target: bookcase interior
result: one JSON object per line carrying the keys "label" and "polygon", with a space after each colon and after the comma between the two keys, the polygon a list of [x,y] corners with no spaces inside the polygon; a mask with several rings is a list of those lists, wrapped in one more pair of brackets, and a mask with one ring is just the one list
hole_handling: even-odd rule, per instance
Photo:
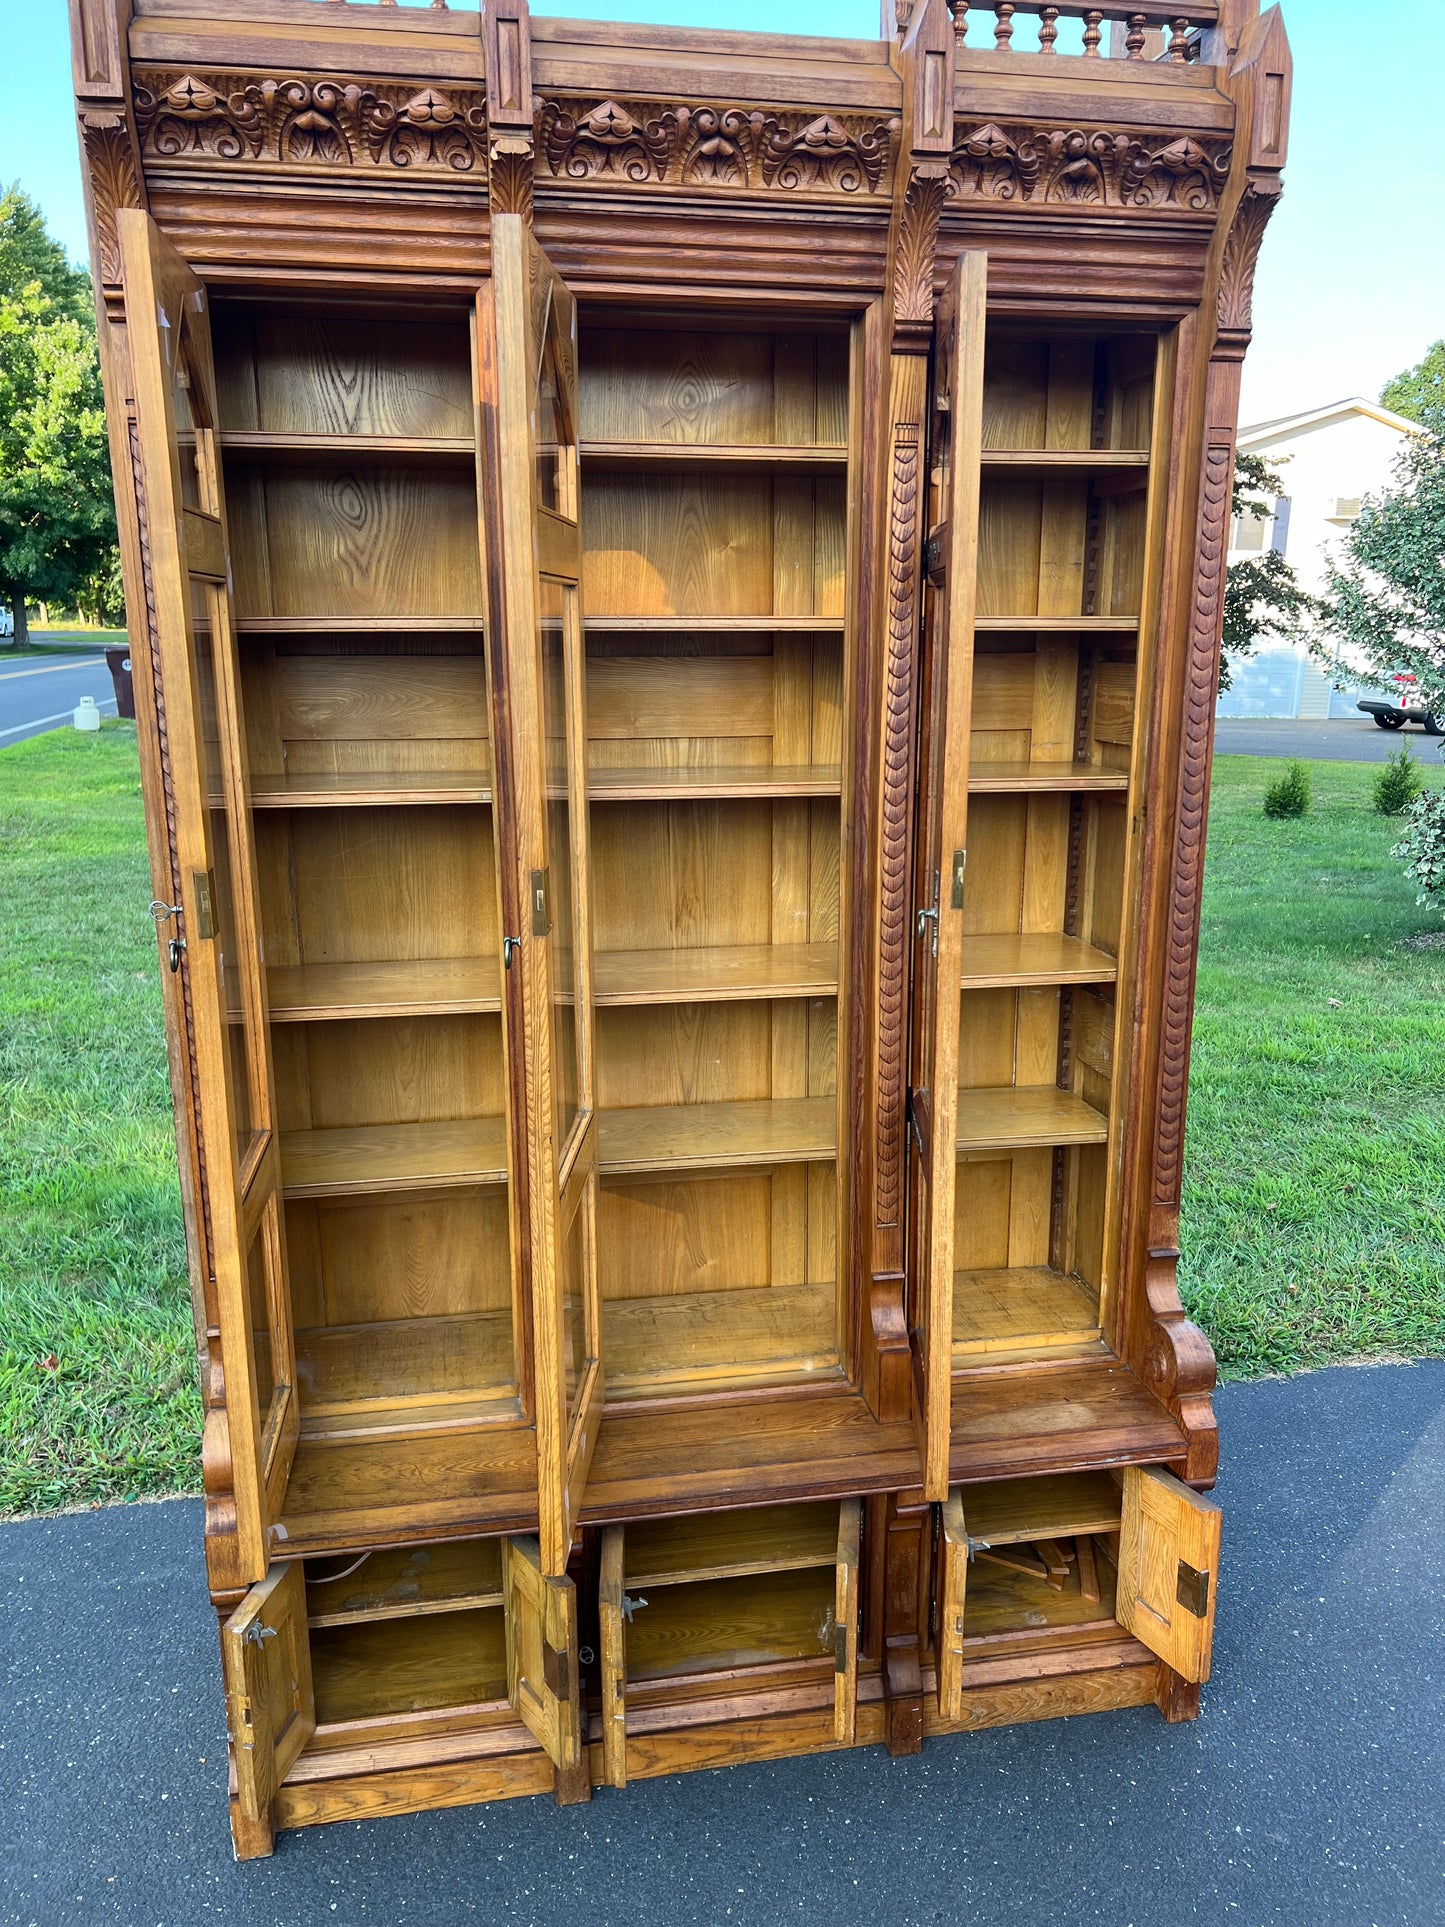
{"label": "bookcase interior", "polygon": [[[527,1415],[525,1332],[510,1247],[494,752],[482,589],[469,318],[236,305],[218,310],[214,335],[248,771],[286,1204],[285,1224],[303,1437],[338,1444],[518,1422]],[[836,1181],[841,770],[844,721],[850,340],[846,328],[664,326],[610,313],[583,329],[580,368],[587,739],[601,1184],[596,1235],[608,1398],[675,1396],[844,1373]]]}
{"label": "bookcase interior", "polygon": [[845,647],[848,334],[750,324],[723,331],[680,317],[672,328],[610,312],[583,322],[579,363],[582,496],[601,1165],[599,1272],[608,1399],[713,1390],[839,1371],[836,1150],[840,807]]}
{"label": "bookcase interior", "polygon": [[976,621],[969,749],[969,809],[959,1044],[953,1348],[956,1371],[1009,1360],[1100,1352],[1107,1332],[1118,984],[1127,931],[1141,632],[1145,606],[1156,337],[1039,331],[998,322],[989,328],[985,354]]}

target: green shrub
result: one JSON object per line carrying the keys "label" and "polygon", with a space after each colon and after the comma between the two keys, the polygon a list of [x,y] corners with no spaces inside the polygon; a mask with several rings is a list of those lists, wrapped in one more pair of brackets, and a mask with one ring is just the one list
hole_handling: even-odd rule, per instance
{"label": "green shrub", "polygon": [[1401,815],[1421,795],[1423,788],[1420,767],[1407,745],[1403,744],[1386,759],[1374,781],[1372,791],[1374,810],[1388,816]]}
{"label": "green shrub", "polygon": [[1417,797],[1407,808],[1404,835],[1390,853],[1405,862],[1406,875],[1418,886],[1417,904],[1431,904],[1445,914],[1445,790],[1434,790]]}
{"label": "green shrub", "polygon": [[1278,819],[1303,817],[1309,813],[1311,806],[1311,783],[1306,765],[1300,759],[1290,762],[1287,771],[1266,789],[1263,805],[1265,816]]}

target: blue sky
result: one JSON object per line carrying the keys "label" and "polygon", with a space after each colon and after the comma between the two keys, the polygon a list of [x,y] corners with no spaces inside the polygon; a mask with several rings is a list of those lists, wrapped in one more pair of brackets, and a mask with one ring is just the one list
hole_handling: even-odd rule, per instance
{"label": "blue sky", "polygon": [[[1256,290],[1255,338],[1244,376],[1244,421],[1262,419],[1358,393],[1374,397],[1387,377],[1418,359],[1445,330],[1445,94],[1439,61],[1441,0],[1393,0],[1385,7],[1354,0],[1293,0],[1284,8],[1297,66],[1286,194],[1265,241]],[[85,252],[85,236],[71,108],[66,0],[0,0],[0,183],[18,180],[38,199],[55,231],[77,257]],[[553,0],[538,13],[866,37],[878,31],[872,0]]]}

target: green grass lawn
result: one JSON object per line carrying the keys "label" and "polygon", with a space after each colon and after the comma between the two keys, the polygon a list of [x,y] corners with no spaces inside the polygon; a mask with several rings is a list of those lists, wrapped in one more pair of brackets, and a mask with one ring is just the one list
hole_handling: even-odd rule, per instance
{"label": "green grass lawn", "polygon": [[[1445,949],[1401,949],[1401,940],[1442,925],[1421,909],[1388,851],[1398,830],[1369,809],[1369,766],[1312,764],[1317,810],[1304,822],[1268,823],[1259,803],[1279,763],[1231,756],[1216,763],[1186,1172],[1183,1289],[1230,1375],[1292,1370],[1346,1357],[1445,1353]],[[60,730],[0,753],[0,1512],[26,1511],[196,1487],[200,1421],[133,726],[108,721],[96,737]]]}
{"label": "green grass lawn", "polygon": [[197,1486],[200,1413],[150,900],[134,724],[106,721],[97,736],[59,729],[0,752],[0,1364],[0,1511],[32,1510]]}
{"label": "green grass lawn", "polygon": [[[1403,940],[1445,925],[1423,907],[1388,851],[1399,829],[1369,806],[1373,766],[1312,762],[1314,813],[1297,821],[1268,821],[1260,810],[1265,786],[1286,768],[1282,761],[1229,755],[1217,760],[1211,811],[1186,1152],[1182,1281],[1187,1307],[1211,1336],[1224,1374],[1290,1371],[1346,1358],[1445,1352],[1445,948],[1403,949]],[[1432,785],[1445,776],[1427,744],[1423,766]]]}

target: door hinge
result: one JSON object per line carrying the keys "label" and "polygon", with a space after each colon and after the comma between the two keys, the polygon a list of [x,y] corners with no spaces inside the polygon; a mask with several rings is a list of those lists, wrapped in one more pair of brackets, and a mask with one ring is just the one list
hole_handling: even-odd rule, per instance
{"label": "door hinge", "polygon": [[559,1700],[566,1701],[571,1697],[571,1655],[565,1650],[557,1649],[544,1642],[542,1653],[544,1682],[548,1691]]}
{"label": "door hinge", "polygon": [[550,876],[548,868],[530,872],[530,887],[532,910],[532,931],[535,936],[545,937],[551,929]]}
{"label": "door hinge", "polygon": [[[920,1158],[926,1160],[927,1152],[915,1104],[915,1091],[910,1088],[907,1095],[906,1112],[908,1126],[912,1133]],[[921,1096],[926,1104],[927,1100],[927,1091],[921,1091],[917,1095]]]}
{"label": "door hinge", "polygon": [[952,859],[951,906],[952,910],[962,910],[964,906],[964,882],[966,866],[966,849],[955,850]]}
{"label": "door hinge", "polygon": [[936,958],[938,949],[939,903],[940,873],[935,869],[932,879],[931,905],[918,909],[916,913],[916,934],[920,939],[929,938],[931,956]]}
{"label": "door hinge", "polygon": [[213,939],[216,933],[213,904],[212,871],[192,872],[193,891],[195,899],[195,918],[196,934],[202,939]]}
{"label": "door hinge", "polygon": [[1190,1614],[1199,1619],[1207,1617],[1209,1603],[1210,1575],[1208,1571],[1195,1568],[1181,1559],[1178,1564],[1176,1599]]}

